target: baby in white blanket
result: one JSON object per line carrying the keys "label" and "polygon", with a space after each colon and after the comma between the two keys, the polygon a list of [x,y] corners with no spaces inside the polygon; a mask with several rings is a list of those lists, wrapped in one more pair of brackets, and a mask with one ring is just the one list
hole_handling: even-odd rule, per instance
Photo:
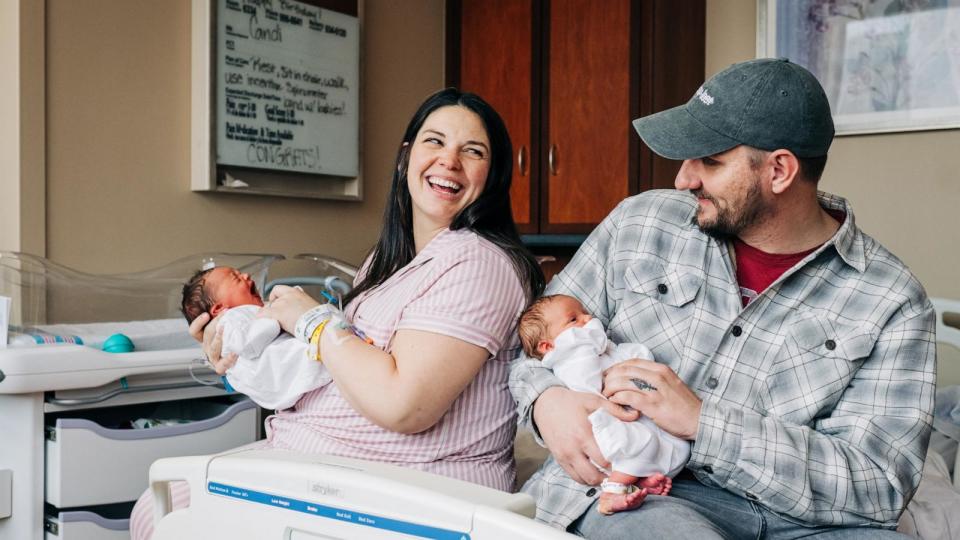
{"label": "baby in white blanket", "polygon": [[249,275],[231,267],[217,267],[199,271],[184,285],[181,309],[189,323],[206,311],[212,318],[222,314],[218,324],[223,331],[223,354],[235,353],[239,356],[236,362],[226,373],[227,380],[234,389],[247,395],[263,408],[278,410],[292,407],[303,394],[327,384],[332,380],[324,366],[308,355],[308,345],[283,332],[276,320],[256,317],[263,302],[254,282]]}
{"label": "baby in white blanket", "polygon": [[[527,356],[541,359],[569,389],[601,395],[603,372],[614,364],[634,358],[652,360],[652,352],[643,345],[630,343],[616,344],[609,340],[601,323],[590,315],[576,298],[564,295],[542,297],[521,315],[519,326],[520,338]],[[623,422],[601,408],[593,412],[589,418],[598,447],[613,469],[602,484],[598,511],[607,514],[639,507],[647,494],[668,495],[672,485],[671,477],[680,472],[690,457],[689,443],[662,430],[651,420],[643,416],[633,422]]]}

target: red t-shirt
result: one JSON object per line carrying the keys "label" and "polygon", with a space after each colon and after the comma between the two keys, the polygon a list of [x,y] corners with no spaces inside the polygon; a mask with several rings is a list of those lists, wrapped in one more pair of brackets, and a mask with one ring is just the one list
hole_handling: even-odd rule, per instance
{"label": "red t-shirt", "polygon": [[[738,238],[733,241],[736,258],[736,275],[740,289],[743,306],[747,305],[764,291],[786,271],[791,268],[809,254],[816,250],[819,246],[798,253],[788,254],[771,254],[747,245]],[[842,211],[828,210],[829,215],[842,224],[846,216]]]}
{"label": "red t-shirt", "polygon": [[767,288],[783,274],[810,253],[817,249],[817,247],[802,252],[790,254],[771,254],[747,245],[738,238],[733,240],[736,257],[736,275],[740,289],[743,306],[747,305]]}

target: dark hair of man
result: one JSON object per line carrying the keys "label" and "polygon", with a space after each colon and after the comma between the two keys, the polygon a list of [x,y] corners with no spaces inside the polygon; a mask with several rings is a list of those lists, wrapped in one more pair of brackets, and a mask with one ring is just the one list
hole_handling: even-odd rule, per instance
{"label": "dark hair of man", "polygon": [[407,126],[397,157],[379,239],[372,252],[372,257],[363,279],[344,299],[345,304],[363,292],[375,288],[412,260],[416,254],[413,232],[413,208],[407,181],[407,171],[411,147],[417,134],[429,115],[440,108],[451,106],[462,106],[480,116],[490,143],[490,167],[484,188],[478,198],[460,212],[453,220],[449,228],[453,230],[468,229],[503,249],[513,265],[527,293],[529,301],[539,296],[544,286],[544,276],[534,257],[522,244],[512,217],[509,192],[511,183],[513,154],[511,142],[506,128],[499,114],[479,96],[448,87],[428,97],[416,112]]}
{"label": "dark hair of man", "polygon": [[[827,160],[827,155],[816,157],[797,157],[799,167],[798,176],[803,179],[814,183],[818,183],[824,170]],[[749,157],[751,168],[757,169],[770,151],[750,147]]]}
{"label": "dark hair of man", "polygon": [[206,292],[204,287],[206,275],[213,269],[197,270],[183,287],[182,292],[181,311],[190,324],[200,315],[209,311],[214,302]]}
{"label": "dark hair of man", "polygon": [[822,156],[802,158],[798,157],[799,167],[799,173],[801,177],[816,184],[821,178],[827,162],[827,155]]}

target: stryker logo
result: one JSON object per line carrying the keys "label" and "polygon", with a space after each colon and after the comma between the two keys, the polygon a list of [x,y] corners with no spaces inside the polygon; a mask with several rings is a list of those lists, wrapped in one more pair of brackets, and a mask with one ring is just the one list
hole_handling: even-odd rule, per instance
{"label": "stryker logo", "polygon": [[714,97],[712,96],[702,87],[699,87],[694,96],[694,97],[698,98],[701,102],[708,106],[714,104]]}
{"label": "stryker logo", "polygon": [[323,495],[337,497],[341,496],[341,490],[332,486],[325,485],[319,484],[311,484],[311,491]]}

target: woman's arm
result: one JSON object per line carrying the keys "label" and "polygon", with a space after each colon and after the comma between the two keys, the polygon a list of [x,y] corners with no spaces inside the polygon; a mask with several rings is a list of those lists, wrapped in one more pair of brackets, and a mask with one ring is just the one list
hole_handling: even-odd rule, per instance
{"label": "woman's arm", "polygon": [[416,433],[428,429],[438,421],[477,374],[490,355],[486,349],[449,336],[420,330],[398,330],[394,338],[390,354],[357,338],[349,329],[329,328],[323,331],[321,342],[321,358],[333,377],[340,391],[352,406],[369,420],[386,429],[404,433]]}

